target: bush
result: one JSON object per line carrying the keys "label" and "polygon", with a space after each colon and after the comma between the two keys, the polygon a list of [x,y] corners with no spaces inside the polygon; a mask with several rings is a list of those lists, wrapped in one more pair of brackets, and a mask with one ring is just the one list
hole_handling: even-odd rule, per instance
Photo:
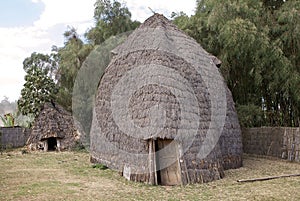
{"label": "bush", "polygon": [[88,152],[87,151],[87,150],[83,144],[79,141],[76,141],[74,146],[72,147],[72,151]]}
{"label": "bush", "polygon": [[264,115],[262,110],[261,107],[253,104],[250,104],[246,105],[239,105],[236,107],[240,124],[243,127],[259,127],[263,125],[264,125]]}

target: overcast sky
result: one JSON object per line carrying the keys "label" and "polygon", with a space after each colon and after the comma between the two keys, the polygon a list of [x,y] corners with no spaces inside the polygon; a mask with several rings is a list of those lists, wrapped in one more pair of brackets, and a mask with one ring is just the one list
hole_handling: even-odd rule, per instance
{"label": "overcast sky", "polygon": [[[79,34],[83,34],[88,29],[93,26],[93,18],[94,4],[96,0],[0,0],[0,102],[5,95],[12,101],[17,100],[20,96],[20,92],[23,87],[25,74],[22,67],[22,63],[25,58],[30,56],[32,52],[49,53],[51,49],[52,45],[63,46],[63,34],[67,27],[71,26],[76,28]],[[132,14],[132,19],[142,22],[153,14],[148,7],[158,13],[162,13],[168,18],[174,10],[174,12],[182,11],[189,15],[193,14],[196,6],[196,0],[133,0],[122,0],[118,2],[124,2]]]}

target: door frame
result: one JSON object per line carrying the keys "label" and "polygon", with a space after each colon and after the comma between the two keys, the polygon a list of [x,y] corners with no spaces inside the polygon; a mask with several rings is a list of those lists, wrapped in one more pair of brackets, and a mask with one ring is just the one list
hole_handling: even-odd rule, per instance
{"label": "door frame", "polygon": [[160,170],[158,170],[159,167],[158,160],[156,152],[159,151],[157,143],[159,142],[157,141],[164,141],[169,140],[172,142],[170,143],[175,143],[176,153],[177,170],[178,172],[179,177],[179,181],[178,185],[182,185],[182,180],[181,169],[179,153],[179,147],[178,142],[172,139],[164,139],[159,138],[155,139],[150,139],[149,142],[149,161],[150,179],[149,183],[152,184],[157,185],[161,185],[161,181],[160,179],[161,175]]}

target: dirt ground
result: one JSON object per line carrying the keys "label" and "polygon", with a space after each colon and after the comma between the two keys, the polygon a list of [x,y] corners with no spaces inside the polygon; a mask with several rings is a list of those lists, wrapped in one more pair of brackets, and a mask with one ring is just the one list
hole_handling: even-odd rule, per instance
{"label": "dirt ground", "polygon": [[117,172],[108,169],[104,170],[94,167],[89,161],[89,154],[81,152],[48,152],[22,153],[22,150],[14,150],[9,152],[4,152],[0,157],[0,200],[88,200],[300,200],[300,177],[293,177],[248,183],[238,183],[237,180],[242,179],[300,173],[300,164],[287,162],[282,160],[261,158],[244,155],[244,167],[234,170],[225,171],[226,175],[224,179],[205,184],[199,184],[193,185],[168,187],[164,186],[152,186],[140,183],[131,182],[119,176]]}

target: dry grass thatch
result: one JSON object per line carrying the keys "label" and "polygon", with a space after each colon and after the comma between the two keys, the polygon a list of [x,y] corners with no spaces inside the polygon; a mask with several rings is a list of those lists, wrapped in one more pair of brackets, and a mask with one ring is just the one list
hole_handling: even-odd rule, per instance
{"label": "dry grass thatch", "polygon": [[50,138],[55,139],[60,142],[59,145],[59,150],[63,150],[72,148],[76,143],[79,139],[80,135],[75,127],[72,115],[68,112],[61,106],[57,104],[51,103],[45,103],[39,115],[36,119],[32,128],[31,134],[26,144],[28,145],[31,150],[44,149],[45,142]]}
{"label": "dry grass thatch", "polygon": [[[207,182],[222,178],[224,174],[224,169],[237,168],[242,166],[242,147],[240,127],[231,94],[217,68],[213,57],[208,53],[194,40],[181,31],[162,15],[155,14],[144,22],[141,26],[130,35],[127,40],[113,51],[115,55],[108,67],[99,85],[93,121],[91,136],[91,147],[92,161],[103,163],[112,168],[120,170],[129,180],[140,181],[155,184],[160,183],[158,176],[174,162],[178,163],[177,167],[181,184]],[[161,154],[169,154],[163,152],[158,154],[157,150],[163,150],[168,151],[173,154],[175,161],[158,161]],[[171,145],[164,149],[159,149],[160,143]],[[167,163],[163,168],[162,163]],[[218,125],[224,126],[220,129]],[[159,113],[163,110],[164,114]]]}

